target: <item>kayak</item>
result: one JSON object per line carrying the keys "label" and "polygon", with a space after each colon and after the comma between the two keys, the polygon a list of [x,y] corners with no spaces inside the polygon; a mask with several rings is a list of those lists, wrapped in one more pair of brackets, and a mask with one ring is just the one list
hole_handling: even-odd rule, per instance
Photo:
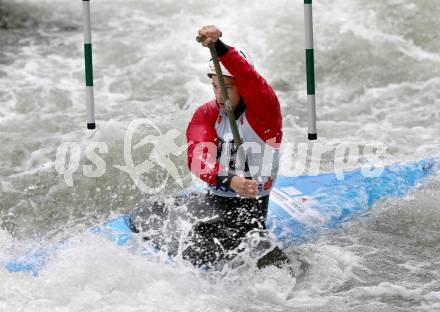
{"label": "kayak", "polygon": [[[369,209],[379,200],[389,197],[403,197],[418,185],[424,182],[439,171],[440,160],[432,158],[408,163],[397,163],[381,168],[359,168],[339,174],[333,173],[325,173],[314,176],[279,176],[270,195],[269,208],[266,223],[268,229],[282,248],[303,243],[312,238],[317,236],[320,232],[337,227],[343,223],[354,219]],[[54,246],[35,250],[12,260],[0,262],[10,272],[29,272],[38,276],[38,271],[46,265],[51,255],[69,245],[66,241]],[[137,234],[132,232],[130,225],[130,214],[126,214],[89,229],[93,233],[104,235],[117,244],[121,246],[127,245]],[[153,245],[146,254],[155,253]]]}
{"label": "kayak", "polygon": [[[403,197],[417,185],[436,173],[439,169],[440,161],[431,159],[403,164],[397,163],[383,168],[382,173],[376,177],[366,177],[366,169],[359,168],[345,173],[343,179],[338,179],[338,175],[334,173],[327,173],[314,176],[279,176],[270,196],[268,215],[266,225],[283,247],[304,243],[306,240],[324,230],[333,228],[351,219],[372,207],[374,203],[385,197]],[[127,214],[106,222],[102,227],[95,228],[95,232],[101,232],[119,245],[125,245],[135,235],[130,229],[129,215]]]}

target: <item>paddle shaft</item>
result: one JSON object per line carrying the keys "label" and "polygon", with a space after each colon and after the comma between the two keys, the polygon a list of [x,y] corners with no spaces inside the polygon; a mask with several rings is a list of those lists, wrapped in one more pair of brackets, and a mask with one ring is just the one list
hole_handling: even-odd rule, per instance
{"label": "paddle shaft", "polygon": [[[240,165],[245,166],[245,157],[243,149],[241,148],[242,142],[238,129],[233,111],[232,104],[229,98],[225,84],[223,75],[214,42],[211,42],[208,47],[209,47],[211,55],[220,87],[222,96],[225,102],[226,111],[229,122],[233,136],[234,142],[236,148],[240,163]],[[195,39],[199,42],[203,42],[206,38],[199,36]]]}

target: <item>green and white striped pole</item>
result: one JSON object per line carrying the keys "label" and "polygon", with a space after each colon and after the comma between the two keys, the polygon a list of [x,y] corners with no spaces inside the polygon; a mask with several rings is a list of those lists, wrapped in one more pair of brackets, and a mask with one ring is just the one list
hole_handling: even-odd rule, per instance
{"label": "green and white striped pole", "polygon": [[91,36],[90,10],[90,0],[83,0],[83,13],[84,35],[84,46],[85,68],[86,95],[87,111],[87,129],[95,129],[96,127],[95,121],[94,104],[93,79],[92,51]]}
{"label": "green and white striped pole", "polygon": [[306,55],[306,66],[307,88],[308,116],[308,140],[317,140],[316,119],[315,91],[314,57],[313,36],[313,25],[312,4],[312,0],[304,0],[305,35]]}

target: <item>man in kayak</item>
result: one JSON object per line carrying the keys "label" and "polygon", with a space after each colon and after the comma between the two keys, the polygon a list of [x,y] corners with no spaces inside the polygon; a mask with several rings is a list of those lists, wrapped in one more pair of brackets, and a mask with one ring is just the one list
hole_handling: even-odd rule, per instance
{"label": "man in kayak", "polygon": [[278,173],[279,149],[282,137],[282,118],[278,99],[270,85],[259,75],[247,53],[229,46],[220,40],[222,33],[216,26],[204,26],[198,31],[199,37],[204,38],[202,45],[206,47],[213,42],[221,64],[225,83],[232,107],[235,120],[247,152],[244,173],[235,169],[236,151],[226,111],[225,102],[221,94],[219,82],[212,59],[209,64],[207,74],[211,81],[215,96],[215,99],[205,103],[196,110],[187,128],[188,156],[188,166],[193,173],[209,185],[209,190],[205,198],[210,210],[215,212],[216,218],[207,223],[201,223],[195,229],[197,241],[193,246],[187,249],[186,253],[199,258],[206,254],[206,245],[219,244],[215,251],[226,250],[237,247],[243,237],[253,229],[265,229],[265,221],[267,214],[270,192]]}
{"label": "man in kayak", "polygon": [[[175,231],[177,220],[188,218],[178,214],[180,210],[172,208],[185,206],[193,225],[190,232],[190,238],[182,252],[182,257],[189,260],[195,265],[214,265],[220,260],[233,258],[230,252],[237,248],[249,232],[264,233],[270,193],[277,176],[279,157],[279,148],[282,136],[282,120],[279,101],[269,84],[256,71],[248,54],[227,45],[220,40],[221,32],[216,26],[204,26],[198,32],[199,36],[206,39],[201,44],[206,47],[213,42],[220,60],[225,83],[232,107],[236,123],[246,151],[246,160],[244,166],[236,166],[237,151],[233,142],[233,137],[219,83],[212,60],[209,62],[207,74],[211,81],[215,95],[214,99],[203,104],[196,110],[187,128],[188,155],[188,165],[192,173],[208,184],[208,191],[204,193],[193,193],[175,198],[171,208],[163,201],[157,201],[134,210],[131,217],[133,229],[150,233],[157,232],[161,235],[146,235],[159,246],[167,245],[168,252],[172,255],[176,255],[181,244],[179,231]],[[276,248],[257,262],[260,267],[274,262],[287,261],[286,256]],[[163,234],[169,229],[168,234]]]}

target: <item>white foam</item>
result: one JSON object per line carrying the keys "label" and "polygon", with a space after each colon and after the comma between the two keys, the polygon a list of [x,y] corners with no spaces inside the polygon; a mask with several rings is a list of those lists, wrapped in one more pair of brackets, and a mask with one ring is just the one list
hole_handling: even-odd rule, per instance
{"label": "white foam", "polygon": [[[76,188],[67,188],[53,166],[57,148],[64,141],[78,142],[82,149],[92,141],[103,141],[109,144],[108,165],[123,164],[123,135],[128,124],[136,118],[151,118],[163,131],[175,127],[180,133],[179,142],[184,144],[186,125],[196,107],[214,96],[204,71],[210,52],[198,46],[194,39],[199,24],[218,24],[223,31],[225,43],[245,48],[252,54],[256,67],[272,84],[280,99],[284,117],[284,142],[306,142],[307,122],[304,46],[303,2],[275,1],[226,0],[213,5],[206,1],[91,1],[97,131],[85,131],[85,102],[81,15],[81,5],[75,1],[54,0],[19,0],[10,4],[23,20],[37,21],[31,30],[25,27],[14,29],[19,44],[5,48],[4,56],[7,62],[0,64],[0,136],[1,216],[12,213],[21,233],[32,233],[41,228],[74,232],[91,215],[102,220],[113,210],[129,209],[140,196],[126,175],[111,170],[103,177],[92,181],[78,176]],[[399,281],[371,282],[372,286],[349,286],[360,282],[357,270],[367,270],[362,262],[367,245],[346,248],[330,235],[321,241],[304,246],[299,250],[312,266],[303,281],[297,282],[277,271],[248,272],[242,282],[217,280],[185,266],[174,267],[146,260],[97,238],[79,238],[75,245],[55,256],[37,279],[27,274],[10,274],[1,269],[0,310],[64,311],[109,310],[193,311],[294,310],[342,310],[355,302],[384,310],[390,307],[380,300],[397,297],[399,301],[416,300],[426,310],[440,309],[438,293],[425,289],[423,283],[405,284]],[[438,27],[437,7],[408,0],[387,2],[342,0],[335,2],[314,2],[318,135],[320,142],[326,145],[383,143],[389,147],[382,164],[428,157],[440,149],[438,39],[429,30]],[[433,208],[438,201],[438,192],[428,190],[422,199],[415,195],[414,214],[397,214],[397,217],[422,219],[407,233],[433,242],[437,228],[431,222],[439,216]],[[0,230],[0,254],[11,248],[13,237]],[[180,170],[187,173],[185,155],[175,160]],[[324,159],[323,169],[331,170],[333,159]],[[153,170],[147,178],[154,180],[160,177],[160,170]],[[420,263],[404,261],[416,269]],[[392,207],[405,212],[402,203]]]}

